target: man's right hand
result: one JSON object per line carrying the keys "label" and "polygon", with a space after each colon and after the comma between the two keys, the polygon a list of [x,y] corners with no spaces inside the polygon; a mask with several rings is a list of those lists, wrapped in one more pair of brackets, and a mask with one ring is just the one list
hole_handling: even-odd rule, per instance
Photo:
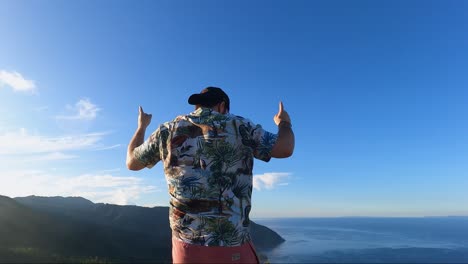
{"label": "man's right hand", "polygon": [[144,112],[141,106],[139,106],[139,111],[138,124],[138,128],[146,129],[149,125],[151,122],[152,115]]}
{"label": "man's right hand", "polygon": [[[278,127],[278,137],[276,142],[271,151],[271,156],[275,158],[286,158],[292,155],[294,150],[295,140],[294,134],[291,128],[291,121],[288,113],[284,109],[281,100],[279,104],[279,109],[278,113],[274,117],[274,121]],[[280,125],[282,121],[283,125]],[[288,123],[286,124],[284,122]]]}
{"label": "man's right hand", "polygon": [[285,121],[286,122],[291,123],[291,121],[288,113],[284,110],[283,104],[280,100],[279,105],[279,109],[278,113],[274,116],[274,121],[277,126],[279,125],[281,121]]}

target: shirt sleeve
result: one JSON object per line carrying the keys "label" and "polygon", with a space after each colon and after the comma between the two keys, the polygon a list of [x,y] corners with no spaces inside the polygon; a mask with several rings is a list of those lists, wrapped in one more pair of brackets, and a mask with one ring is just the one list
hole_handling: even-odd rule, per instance
{"label": "shirt sleeve", "polygon": [[160,146],[161,138],[160,140],[161,131],[163,128],[161,125],[157,130],[153,132],[151,136],[141,145],[139,147],[135,148],[133,153],[135,158],[145,165],[148,168],[152,168],[155,164],[161,160],[160,150]]}
{"label": "shirt sleeve", "polygon": [[250,134],[252,139],[255,143],[253,145],[253,154],[256,159],[262,160],[268,162],[271,158],[271,151],[277,140],[277,135],[273,133],[267,131],[263,129],[261,125],[252,123],[251,121],[248,121],[251,129]]}

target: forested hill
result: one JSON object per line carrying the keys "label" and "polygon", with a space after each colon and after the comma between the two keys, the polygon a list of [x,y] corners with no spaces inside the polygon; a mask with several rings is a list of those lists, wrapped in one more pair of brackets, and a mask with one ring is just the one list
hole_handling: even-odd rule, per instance
{"label": "forested hill", "polygon": [[[151,208],[136,206],[121,206],[109,204],[94,203],[81,197],[40,197],[34,196],[15,198],[0,196],[0,262],[128,262],[171,262],[171,233],[168,220],[168,207],[155,207]],[[264,226],[258,225],[252,222],[251,231],[254,243],[259,249],[275,247],[284,241],[278,234]]]}

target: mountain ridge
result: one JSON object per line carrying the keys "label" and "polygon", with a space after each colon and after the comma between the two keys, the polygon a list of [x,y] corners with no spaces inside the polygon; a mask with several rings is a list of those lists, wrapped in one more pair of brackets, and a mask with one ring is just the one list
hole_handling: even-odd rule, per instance
{"label": "mountain ridge", "polygon": [[[168,216],[169,207],[160,206],[151,208],[132,205],[128,206],[98,203],[94,203],[82,197],[52,197],[32,196],[12,198],[0,195],[0,259],[10,262],[145,262],[156,262],[171,263],[171,233]],[[275,247],[285,240],[271,229],[251,222],[251,233],[254,244],[259,250]]]}

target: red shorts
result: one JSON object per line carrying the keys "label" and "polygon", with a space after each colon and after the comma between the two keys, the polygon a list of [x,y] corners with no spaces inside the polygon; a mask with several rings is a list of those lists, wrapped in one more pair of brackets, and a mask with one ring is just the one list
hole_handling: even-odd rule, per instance
{"label": "red shorts", "polygon": [[219,246],[213,247],[190,244],[184,242],[174,237],[172,239],[172,255],[173,263],[251,263],[258,264],[259,261],[252,243],[250,242],[244,244],[240,246],[230,247],[225,247]]}

